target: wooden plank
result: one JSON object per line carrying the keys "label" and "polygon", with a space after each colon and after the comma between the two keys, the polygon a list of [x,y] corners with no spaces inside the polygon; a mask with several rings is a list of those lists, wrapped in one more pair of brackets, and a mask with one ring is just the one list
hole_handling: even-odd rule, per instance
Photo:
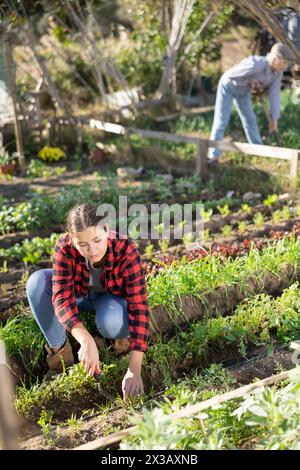
{"label": "wooden plank", "polygon": [[[86,121],[90,127],[100,130],[120,135],[139,135],[145,138],[150,138],[181,143],[194,144],[198,146],[196,164],[196,173],[199,174],[199,170],[203,174],[201,167],[200,169],[201,153],[199,139],[202,143],[204,153],[205,146],[218,148],[223,151],[227,151],[240,152],[249,155],[293,161],[293,175],[295,175],[296,159],[298,160],[298,150],[281,147],[277,147],[238,142],[213,141],[199,136],[192,136],[155,131],[136,128],[131,127],[127,128],[118,124],[106,122],[98,119],[91,118],[82,117],[78,118],[82,123]],[[205,167],[205,163],[203,159],[203,168]]]}
{"label": "wooden plank", "polygon": [[300,351],[300,340],[296,340],[290,343],[290,348],[294,350]]}
{"label": "wooden plank", "polygon": [[208,148],[207,141],[205,140],[199,139],[197,143],[197,147],[196,168],[196,175],[199,175],[206,179],[207,176],[207,158]]}
{"label": "wooden plank", "polygon": [[[212,407],[230,400],[240,398],[253,390],[266,386],[275,384],[281,381],[288,379],[289,375],[299,369],[294,367],[294,369],[280,373],[236,389],[214,397],[210,399],[191,406],[187,406],[176,412],[169,415],[169,419],[173,420],[192,416],[205,410]],[[133,426],[124,430],[117,432],[105,437],[97,439],[89,443],[84,444],[73,449],[74,450],[96,450],[103,447],[117,443],[137,430],[137,426]]]}
{"label": "wooden plank", "polygon": [[120,135],[131,135],[129,134],[139,135],[146,138],[155,138],[160,140],[164,140],[178,142],[188,143],[192,143],[197,144],[198,138],[181,135],[175,134],[171,134],[166,132],[162,132],[147,130],[136,128],[131,128],[133,127],[126,128],[123,126],[117,124],[104,122],[104,121],[94,119],[90,119],[89,125],[94,128],[108,132]]}
{"label": "wooden plank", "polygon": [[292,192],[295,192],[297,187],[297,181],[298,165],[298,161],[300,153],[298,153],[298,152],[294,154],[291,160],[290,175],[290,183]]}
{"label": "wooden plank", "polygon": [[292,149],[281,147],[277,147],[262,145],[237,142],[211,141],[209,140],[208,143],[209,147],[214,147],[224,151],[228,151],[241,152],[248,155],[258,156],[265,157],[282,159],[286,160],[290,160],[298,153],[298,149]]}
{"label": "wooden plank", "polygon": [[122,135],[126,135],[126,128],[120,125],[112,123],[108,123],[100,120],[94,119],[90,119],[89,122],[90,127],[93,128],[111,133]]}

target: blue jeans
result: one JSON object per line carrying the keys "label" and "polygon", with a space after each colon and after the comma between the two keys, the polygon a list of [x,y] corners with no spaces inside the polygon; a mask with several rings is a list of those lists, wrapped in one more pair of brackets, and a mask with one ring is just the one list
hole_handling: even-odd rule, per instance
{"label": "blue jeans", "polygon": [[[233,103],[235,104],[245,132],[248,142],[255,144],[262,144],[261,136],[258,127],[255,114],[252,105],[251,97],[249,92],[242,92],[232,84],[227,82],[222,76],[218,85],[213,124],[210,137],[210,140],[220,141],[224,138],[224,134],[230,119]],[[208,158],[213,158],[220,157],[221,151],[215,148],[210,148],[208,154]]]}
{"label": "blue jeans", "polygon": [[[26,289],[27,297],[33,314],[50,347],[55,347],[62,346],[66,340],[66,334],[65,330],[58,320],[55,314],[52,302],[52,269],[42,269],[32,273],[27,282]],[[95,311],[95,319],[97,328],[100,334],[106,338],[116,338],[123,339],[129,337],[128,322],[127,302],[125,298],[108,293],[101,293],[89,292],[88,298],[77,297],[76,302],[79,311]]]}

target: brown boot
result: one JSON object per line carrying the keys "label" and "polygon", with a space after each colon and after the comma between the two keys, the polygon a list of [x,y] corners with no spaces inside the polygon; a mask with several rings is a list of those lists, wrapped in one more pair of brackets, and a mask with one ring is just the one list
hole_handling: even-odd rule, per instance
{"label": "brown boot", "polygon": [[102,337],[98,336],[94,336],[94,339],[98,349],[100,351],[107,349],[107,345],[105,339]]}
{"label": "brown boot", "polygon": [[126,339],[116,339],[114,344],[114,348],[117,354],[121,354],[128,353],[129,351],[130,342],[128,338],[124,338]]}
{"label": "brown boot", "polygon": [[59,373],[63,372],[64,368],[71,367],[74,363],[74,358],[71,346],[67,338],[65,345],[57,352],[55,354],[52,349],[46,343],[45,348],[48,354],[47,359],[49,370]]}

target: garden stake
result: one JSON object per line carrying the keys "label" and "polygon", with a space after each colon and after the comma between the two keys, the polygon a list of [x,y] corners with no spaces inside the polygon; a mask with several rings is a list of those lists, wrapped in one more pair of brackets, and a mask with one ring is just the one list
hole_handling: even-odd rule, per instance
{"label": "garden stake", "polygon": [[94,379],[96,380],[98,390],[100,395],[104,397],[110,401],[113,402],[115,402],[115,398],[110,394],[102,389],[101,384],[101,380],[102,374],[100,373],[96,373],[95,371],[94,375]]}

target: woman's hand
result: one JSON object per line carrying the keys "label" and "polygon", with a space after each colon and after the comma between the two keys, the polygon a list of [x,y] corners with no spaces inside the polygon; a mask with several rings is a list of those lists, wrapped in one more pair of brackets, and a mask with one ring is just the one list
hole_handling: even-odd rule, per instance
{"label": "woman's hand", "polygon": [[97,346],[93,338],[91,337],[86,339],[81,343],[81,347],[78,353],[78,357],[85,371],[89,376],[93,377],[95,372],[100,373],[99,355]]}
{"label": "woman's hand", "polygon": [[125,400],[129,397],[132,397],[136,396],[141,395],[144,393],[144,388],[143,383],[140,372],[135,372],[128,369],[123,379],[122,384],[123,400]]}
{"label": "woman's hand", "polygon": [[82,323],[78,323],[72,328],[71,333],[74,338],[78,341],[81,346],[80,350],[78,352],[78,357],[86,373],[93,377],[95,372],[100,373],[99,355],[97,346],[94,339],[86,329]]}
{"label": "woman's hand", "polygon": [[129,364],[128,369],[123,379],[122,384],[123,399],[124,401],[129,397],[140,395],[144,393],[144,389],[143,382],[141,376],[141,370],[144,353],[139,351],[134,350],[130,352]]}
{"label": "woman's hand", "polygon": [[270,133],[277,132],[278,130],[278,121],[272,121],[272,119],[269,123],[269,131]]}

